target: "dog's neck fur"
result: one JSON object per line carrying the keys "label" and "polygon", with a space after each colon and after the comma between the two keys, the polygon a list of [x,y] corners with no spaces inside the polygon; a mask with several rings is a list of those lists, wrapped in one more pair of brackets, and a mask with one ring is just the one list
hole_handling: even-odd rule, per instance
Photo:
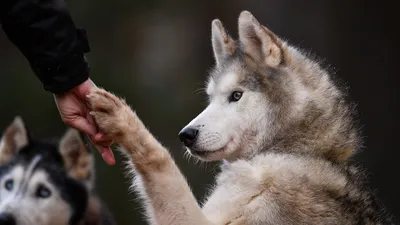
{"label": "dog's neck fur", "polygon": [[283,119],[290,121],[286,123],[278,123],[287,125],[277,130],[275,134],[262,149],[262,152],[276,151],[281,152],[292,152],[305,153],[312,156],[322,157],[328,160],[338,163],[342,163],[346,161],[360,148],[361,142],[356,124],[353,119],[354,115],[354,111],[351,105],[346,102],[344,93],[337,88],[327,71],[322,68],[318,62],[313,61],[295,48],[287,46],[285,59],[290,60],[288,75],[295,76],[298,83],[292,86],[300,86],[307,91],[307,100],[302,99],[298,100],[301,106],[301,110],[293,110],[296,114]]}

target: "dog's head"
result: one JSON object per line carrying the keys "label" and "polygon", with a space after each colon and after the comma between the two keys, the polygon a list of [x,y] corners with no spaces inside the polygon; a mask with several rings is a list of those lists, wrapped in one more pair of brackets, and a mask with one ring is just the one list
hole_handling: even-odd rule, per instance
{"label": "dog's head", "polygon": [[[219,20],[213,20],[212,25],[212,43],[216,64],[209,77],[206,90],[209,97],[209,106],[178,133],[181,140],[192,154],[204,160],[234,159],[251,156],[262,150],[280,148],[296,151],[306,151],[306,146],[312,143],[302,143],[301,139],[314,141],[320,134],[316,131],[322,132],[331,138],[344,130],[339,126],[345,126],[344,119],[348,110],[340,102],[337,108],[336,103],[342,100],[341,93],[336,88],[325,71],[315,62],[311,60],[295,48],[290,46],[266,27],[262,25],[248,12],[244,10],[239,17],[238,24],[239,37],[238,41],[233,40],[228,34]],[[327,153],[323,146],[329,148],[336,143],[320,143],[312,147],[319,150],[319,154],[331,154],[335,157],[341,157],[345,158],[349,155],[339,153]],[[327,131],[325,121],[330,122],[337,119],[337,131]],[[318,119],[326,116],[325,120]]]}
{"label": "dog's head", "polygon": [[79,133],[75,130],[69,129],[58,144],[31,139],[20,117],[16,117],[13,122],[5,131],[0,141],[0,225],[12,224],[17,225],[66,225],[77,224],[84,216],[88,203],[89,194],[93,184],[92,166],[93,162],[92,155],[87,149]]}

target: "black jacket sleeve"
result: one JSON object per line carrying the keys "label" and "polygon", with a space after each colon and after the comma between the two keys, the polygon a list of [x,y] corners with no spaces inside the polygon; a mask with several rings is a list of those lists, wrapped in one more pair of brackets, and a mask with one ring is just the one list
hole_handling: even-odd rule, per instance
{"label": "black jacket sleeve", "polygon": [[62,93],[67,91],[88,79],[90,67],[83,54],[89,52],[89,47],[84,29],[77,29],[71,18],[64,0],[0,0],[0,22],[8,38],[12,41],[28,60],[33,71],[42,83],[45,90],[55,93]]}

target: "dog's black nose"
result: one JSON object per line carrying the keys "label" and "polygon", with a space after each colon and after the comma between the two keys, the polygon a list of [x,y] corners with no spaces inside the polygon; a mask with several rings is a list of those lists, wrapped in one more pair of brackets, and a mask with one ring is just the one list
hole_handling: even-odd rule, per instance
{"label": "dog's black nose", "polygon": [[183,142],[186,147],[188,147],[192,146],[196,139],[198,134],[198,130],[190,127],[189,127],[180,131],[178,135],[179,135],[180,140]]}
{"label": "dog's black nose", "polygon": [[16,225],[16,222],[14,218],[11,214],[5,213],[1,213],[0,216],[0,225]]}

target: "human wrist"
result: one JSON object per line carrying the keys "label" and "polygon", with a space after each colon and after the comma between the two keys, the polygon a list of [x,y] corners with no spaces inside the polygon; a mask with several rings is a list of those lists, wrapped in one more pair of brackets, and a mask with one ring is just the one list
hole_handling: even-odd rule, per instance
{"label": "human wrist", "polygon": [[76,96],[81,99],[84,99],[90,92],[93,87],[97,87],[89,77],[88,79],[73,87],[69,90],[67,92],[59,93],[55,93],[55,96],[58,97],[68,94],[72,94]]}

